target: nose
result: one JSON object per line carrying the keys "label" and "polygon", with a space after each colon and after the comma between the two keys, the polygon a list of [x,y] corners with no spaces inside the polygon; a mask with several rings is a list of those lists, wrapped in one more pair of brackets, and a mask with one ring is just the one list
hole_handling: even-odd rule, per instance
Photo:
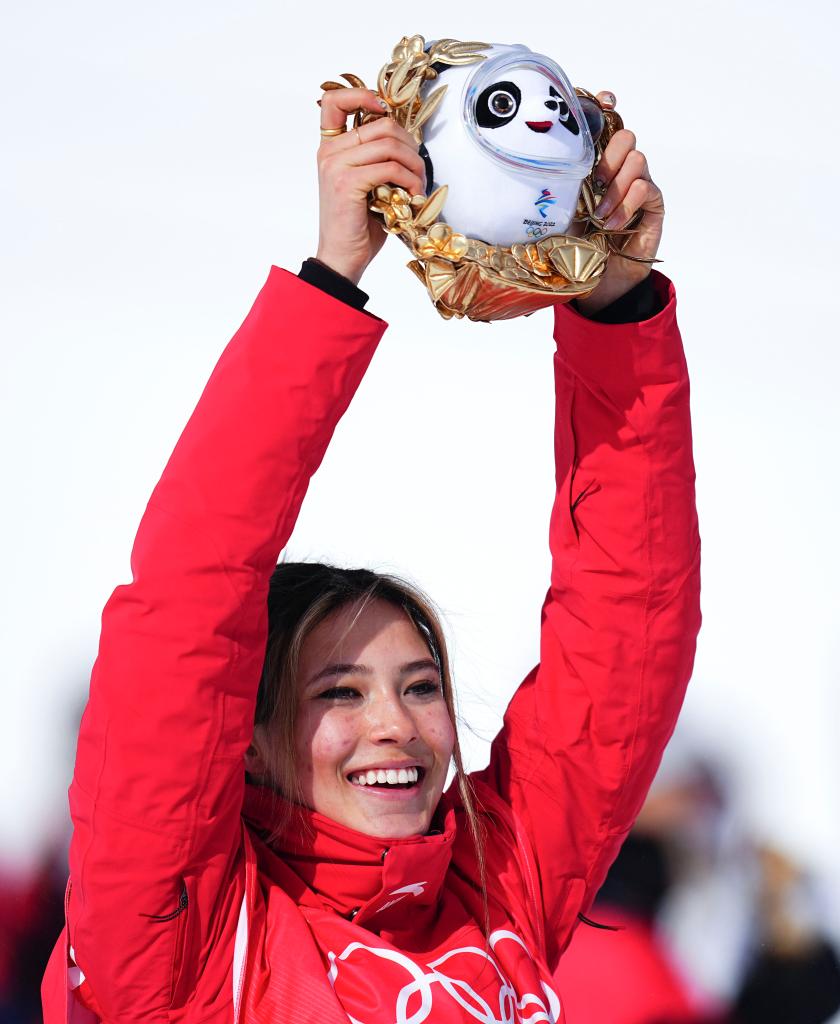
{"label": "nose", "polygon": [[415,719],[397,695],[377,697],[371,704],[368,716],[369,724],[369,736],[372,742],[384,744],[405,745],[417,738],[418,732]]}

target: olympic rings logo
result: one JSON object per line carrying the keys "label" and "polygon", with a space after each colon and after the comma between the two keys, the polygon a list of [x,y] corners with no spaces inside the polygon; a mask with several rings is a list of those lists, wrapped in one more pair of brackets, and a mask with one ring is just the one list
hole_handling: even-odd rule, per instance
{"label": "olympic rings logo", "polygon": [[[328,978],[334,989],[341,967],[355,952],[362,950],[404,968],[410,979],[397,993],[394,1011],[394,1024],[425,1024],[433,1010],[435,985],[444,990],[466,1013],[480,1024],[562,1024],[560,999],[549,985],[540,980],[541,994],[531,992],[518,997],[516,989],[494,958],[481,948],[470,946],[455,949],[423,967],[397,950],[370,946],[353,941],[338,955],[330,951],[328,957],[330,964]],[[498,1012],[465,981],[444,971],[442,966],[461,953],[482,958],[489,963],[495,972],[498,983]],[[524,950],[532,966],[536,969],[525,945],[514,932],[498,929],[490,935],[489,945],[492,950],[502,941],[514,941]],[[419,1007],[409,1013],[409,1004],[419,1000]],[[358,1020],[348,1014],[350,1024],[365,1024]]]}

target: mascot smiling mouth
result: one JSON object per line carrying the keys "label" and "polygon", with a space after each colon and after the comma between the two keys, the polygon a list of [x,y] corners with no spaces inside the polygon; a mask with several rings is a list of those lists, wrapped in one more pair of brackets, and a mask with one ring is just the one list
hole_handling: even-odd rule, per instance
{"label": "mascot smiling mouth", "polygon": [[539,133],[545,133],[549,131],[552,126],[553,122],[549,121],[526,121],[526,126],[533,131]]}

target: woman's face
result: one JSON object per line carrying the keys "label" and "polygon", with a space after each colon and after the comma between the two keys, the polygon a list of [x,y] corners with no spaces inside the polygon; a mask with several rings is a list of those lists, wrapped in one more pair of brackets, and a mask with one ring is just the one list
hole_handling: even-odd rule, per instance
{"label": "woman's face", "polygon": [[386,602],[376,599],[354,620],[354,609],[339,609],[314,629],[303,643],[299,666],[299,704],[296,734],[296,757],[303,802],[315,811],[360,832],[384,838],[400,838],[427,832],[444,786],[456,734],[442,692],[440,674],[423,638],[405,613]]}

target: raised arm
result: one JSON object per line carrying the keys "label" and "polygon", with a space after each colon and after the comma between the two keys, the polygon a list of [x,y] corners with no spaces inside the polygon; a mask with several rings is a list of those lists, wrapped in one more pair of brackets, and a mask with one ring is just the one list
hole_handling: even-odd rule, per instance
{"label": "raised arm", "polygon": [[73,1005],[87,1005],[109,1022],[170,1021],[169,1013],[188,1004],[195,1020],[228,1012],[234,986],[213,987],[209,979],[230,978],[243,883],[240,813],[244,786],[244,754],[252,736],[255,699],[265,651],[267,581],[288,539],[309,481],[372,356],[385,324],[360,310],[365,296],[354,287],[386,236],[367,211],[367,192],[389,179],[420,192],[422,163],[408,134],[378,122],[365,126],[366,141],[337,131],[355,109],[382,112],[376,95],[351,89],[323,97],[318,158],[321,199],[320,264],[307,262],[299,279],[275,268],[243,325],[223,355],[152,496],[139,529],[132,556],[132,584],[117,589],[104,611],[100,647],[82,726],[70,799],[74,830],[70,854],[67,943],[56,948],[43,986],[47,1024],[64,1019],[64,986],[69,978]]}
{"label": "raised arm", "polygon": [[[642,802],[676,721],[692,667],[699,621],[699,542],[695,509],[688,380],[670,282],[656,274],[634,291],[647,289],[655,315],[635,323],[599,323],[566,306],[556,307],[556,496],[550,521],[551,585],[542,611],[540,664],[521,685],[506,714],[503,728],[493,745],[490,767],[476,778],[489,784],[512,808],[536,861],[546,923],[549,960],[555,960],[569,939],[580,912],[585,914]],[[648,212],[634,243],[638,255],[654,256],[661,226],[661,195],[649,179],[642,154],[630,157],[631,171],[622,176],[636,142],[629,133],[618,133],[628,150],[607,169],[613,206],[625,220],[635,202]],[[624,280],[606,282],[606,294],[613,302],[649,272],[642,264],[616,263]],[[583,309],[608,320],[617,303],[605,309],[600,285]]]}
{"label": "raised arm", "polygon": [[[579,912],[585,912],[640,807],[676,720],[691,670],[699,621],[699,544],[695,511],[687,377],[671,291],[664,310],[645,323],[620,326],[594,324],[566,308],[558,310],[555,367],[557,394],[556,433],[557,493],[550,522],[551,585],[542,613],[540,664],[521,685],[507,712],[503,729],[493,744],[491,765],[481,777],[500,793],[521,820],[536,855],[549,935],[563,947]],[[668,290],[668,282],[660,278],[657,287]]]}
{"label": "raised arm", "polygon": [[[70,853],[69,946],[103,1017],[109,1021],[168,1020],[168,1009],[193,993],[199,966],[209,956],[230,956],[242,892],[240,814],[244,782],[243,755],[252,735],[255,695],[265,652],[267,580],[291,531],[309,481],[370,360],[385,325],[275,267],[242,327],[224,352],[150,500],[131,555],[133,582],[116,590],[104,610],[100,648],[82,725],[70,798],[74,829]],[[217,998],[230,1000],[227,988]]]}

